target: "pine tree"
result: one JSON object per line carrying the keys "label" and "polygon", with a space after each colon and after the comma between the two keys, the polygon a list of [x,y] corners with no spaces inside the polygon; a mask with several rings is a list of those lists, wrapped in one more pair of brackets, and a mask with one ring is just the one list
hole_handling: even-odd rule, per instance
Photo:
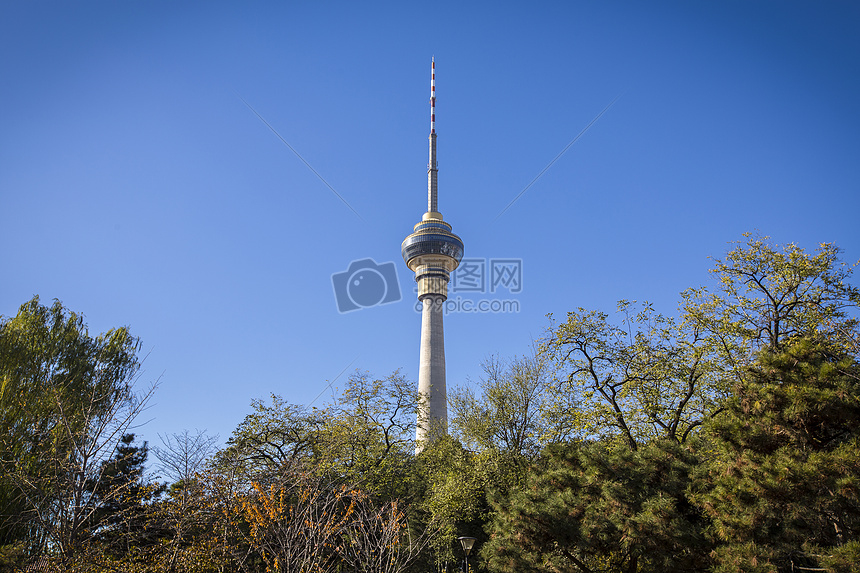
{"label": "pine tree", "polygon": [[146,483],[145,477],[146,462],[148,455],[148,444],[134,445],[135,436],[132,432],[123,435],[113,457],[103,463],[101,475],[93,488],[94,495],[101,500],[99,508],[92,518],[91,532],[95,539],[101,542],[108,552],[127,553],[131,547],[145,544],[147,535],[153,532],[146,532],[146,504],[164,491],[164,485]]}
{"label": "pine tree", "polygon": [[692,497],[712,520],[711,535],[719,545],[714,554],[717,561],[716,572],[753,571],[769,572],[794,570],[798,567],[850,567],[852,552],[856,558],[860,528],[860,368],[853,359],[819,342],[803,338],[777,353],[765,351],[744,381],[738,383],[724,413],[707,427],[713,454],[696,476]]}
{"label": "pine tree", "polygon": [[690,472],[696,460],[688,447],[667,439],[646,444],[635,450],[599,442],[581,446],[559,445],[548,448],[544,462],[533,469],[524,488],[505,499],[496,500],[490,541],[482,552],[493,570],[503,572],[527,571],[560,573],[625,572],[703,570],[709,548],[701,534],[703,524],[699,514],[686,498]]}

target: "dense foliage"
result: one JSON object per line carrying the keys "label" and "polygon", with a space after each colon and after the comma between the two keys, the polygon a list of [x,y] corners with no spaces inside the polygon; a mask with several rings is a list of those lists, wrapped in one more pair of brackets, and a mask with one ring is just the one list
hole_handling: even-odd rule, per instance
{"label": "dense foliage", "polygon": [[117,478],[117,459],[110,460],[151,390],[139,396],[134,389],[139,342],[123,327],[95,337],[90,336],[81,316],[65,309],[58,301],[46,308],[37,297],[21,306],[17,316],[0,321],[0,510],[0,544],[7,545],[3,552],[11,562],[19,556],[51,550],[67,560],[84,551],[90,538],[108,526],[103,510],[111,501],[120,503],[134,480],[110,483]]}
{"label": "dense foliage", "polygon": [[718,571],[775,571],[818,566],[823,563],[847,567],[856,562],[860,530],[860,365],[825,342],[802,339],[790,343],[779,353],[764,353],[745,381],[737,384],[724,414],[708,427],[709,458],[696,475],[692,497],[710,519],[709,534],[718,545],[715,559]]}
{"label": "dense foliage", "polygon": [[691,471],[698,461],[690,449],[664,438],[635,449],[615,447],[602,442],[576,445],[554,445],[547,448],[544,458],[530,473],[526,485],[513,494],[497,500],[490,543],[483,550],[494,570],[506,572],[525,571],[618,571],[622,572],[702,570],[709,547],[702,533],[702,516],[686,497]]}
{"label": "dense foliage", "polygon": [[0,571],[36,568],[41,571],[216,572],[230,571],[383,572],[453,571],[463,560],[457,536],[478,538],[469,568],[489,572],[641,573],[662,571],[763,572],[860,571],[860,335],[856,318],[860,295],[837,247],[825,244],[811,254],[794,245],[772,245],[763,237],[747,237],[714,263],[715,286],[682,292],[677,317],[659,313],[651,304],[620,301],[617,315],[579,308],[551,325],[528,356],[486,359],[482,378],[450,392],[450,435],[414,449],[418,398],[414,384],[398,372],[379,378],[357,371],[330,403],[309,409],[277,395],[257,402],[221,448],[203,432],[159,436],[161,445],[150,448],[128,431],[151,391],[135,391],[139,343],[124,327],[91,338],[81,316],[56,303],[45,308],[36,297],[0,324]]}

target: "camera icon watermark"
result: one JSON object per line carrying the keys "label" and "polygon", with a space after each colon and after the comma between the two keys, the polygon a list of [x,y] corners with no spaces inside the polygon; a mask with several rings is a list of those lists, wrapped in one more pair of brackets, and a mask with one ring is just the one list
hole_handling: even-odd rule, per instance
{"label": "camera icon watermark", "polygon": [[346,271],[332,274],[331,278],[338,310],[341,314],[365,308],[401,301],[401,293],[394,262],[377,263],[371,258],[351,261]]}

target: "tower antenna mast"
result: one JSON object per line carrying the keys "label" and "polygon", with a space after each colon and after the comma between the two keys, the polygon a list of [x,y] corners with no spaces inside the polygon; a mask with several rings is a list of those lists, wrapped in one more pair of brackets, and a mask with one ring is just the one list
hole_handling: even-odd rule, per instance
{"label": "tower antenna mast", "polygon": [[428,212],[434,213],[438,211],[438,173],[436,155],[435,109],[435,103],[436,99],[435,90],[435,58],[431,58],[431,91],[430,100],[431,114],[429,144],[428,183]]}

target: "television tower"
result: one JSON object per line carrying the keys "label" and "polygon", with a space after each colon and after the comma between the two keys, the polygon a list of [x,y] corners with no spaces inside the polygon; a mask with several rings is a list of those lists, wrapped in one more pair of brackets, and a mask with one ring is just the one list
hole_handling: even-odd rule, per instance
{"label": "television tower", "polygon": [[456,269],[463,257],[464,247],[462,240],[451,231],[451,225],[444,221],[437,204],[437,174],[435,116],[435,61],[431,59],[431,95],[430,100],[431,114],[429,144],[428,185],[428,208],[421,221],[414,226],[413,233],[405,238],[401,246],[401,253],[407,265],[415,274],[415,279],[418,285],[418,300],[422,302],[422,314],[418,390],[422,398],[418,413],[416,437],[416,452],[420,452],[424,442],[433,438],[436,433],[447,433],[447,400],[443,321],[443,313],[450,273]]}

